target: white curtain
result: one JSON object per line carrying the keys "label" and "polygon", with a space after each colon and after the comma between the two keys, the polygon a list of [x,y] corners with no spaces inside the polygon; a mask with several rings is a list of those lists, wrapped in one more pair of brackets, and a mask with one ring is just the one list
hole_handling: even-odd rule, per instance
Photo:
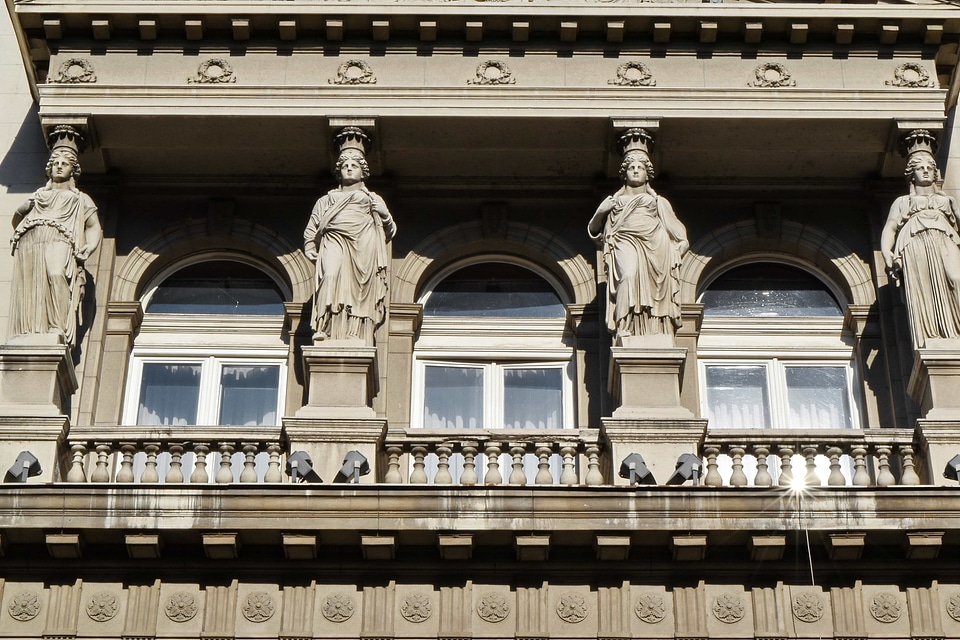
{"label": "white curtain", "polygon": [[219,424],[240,426],[273,425],[277,423],[277,411],[279,383],[279,366],[223,366],[221,376],[221,394]]}
{"label": "white curtain", "polygon": [[559,368],[508,368],[503,371],[504,399],[504,428],[529,429],[562,429],[562,416],[563,412],[562,389],[563,374]]}
{"label": "white curtain", "polygon": [[484,428],[483,415],[483,369],[479,367],[456,367],[432,365],[425,365],[424,409],[423,422],[424,428],[441,428],[474,429]]}
{"label": "white curtain", "polygon": [[201,375],[201,364],[144,363],[143,367],[137,424],[144,425],[184,426],[196,424]]}

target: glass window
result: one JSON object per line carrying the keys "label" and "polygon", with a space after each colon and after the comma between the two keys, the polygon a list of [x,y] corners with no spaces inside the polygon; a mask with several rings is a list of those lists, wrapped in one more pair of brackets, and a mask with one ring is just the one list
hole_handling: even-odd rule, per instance
{"label": "glass window", "polygon": [[785,366],[788,415],[788,427],[802,429],[827,428],[852,428],[852,423],[846,367],[836,366]]}
{"label": "glass window", "polygon": [[484,371],[482,367],[447,366],[430,364],[424,367],[424,393],[423,426],[427,428],[443,428],[476,429],[483,428],[484,391],[483,386]]}
{"label": "glass window", "polygon": [[283,315],[284,295],[274,280],[258,268],[235,261],[217,260],[196,263],[178,270],[159,285],[150,297],[145,309],[146,313],[187,314],[258,315]]}
{"label": "glass window", "polygon": [[709,365],[704,367],[706,383],[707,416],[712,427],[725,428],[765,428],[771,426],[768,392],[767,369],[763,366],[751,366],[741,365],[725,366]]}
{"label": "glass window", "polygon": [[221,393],[218,425],[272,425],[277,423],[278,397],[280,369],[279,365],[243,366],[232,366],[224,365],[221,370],[220,385]]}
{"label": "glass window", "polygon": [[503,369],[503,428],[536,429],[557,429],[563,427],[563,371],[558,368],[542,368],[519,367]]}
{"label": "glass window", "polygon": [[424,315],[429,316],[458,316],[524,318],[564,318],[565,308],[554,287],[538,274],[519,265],[497,262],[484,262],[459,269],[446,277],[436,285],[424,301]]}
{"label": "glass window", "polygon": [[802,269],[775,263],[763,263],[740,266],[730,270],[715,280],[701,297],[705,315],[765,317],[842,316],[842,310],[834,297],[820,280]]}
{"label": "glass window", "polygon": [[201,379],[201,368],[200,364],[156,363],[145,363],[143,367],[136,424],[147,425],[180,426],[197,424]]}

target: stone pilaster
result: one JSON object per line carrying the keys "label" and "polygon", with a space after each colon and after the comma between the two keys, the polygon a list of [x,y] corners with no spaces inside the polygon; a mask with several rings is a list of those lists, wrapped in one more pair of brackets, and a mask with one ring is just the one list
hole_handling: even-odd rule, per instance
{"label": "stone pilaster", "polygon": [[908,385],[908,392],[911,398],[919,404],[921,416],[928,420],[947,421],[960,420],[960,345],[952,344],[957,341],[952,341],[948,348],[922,348],[917,350]]}

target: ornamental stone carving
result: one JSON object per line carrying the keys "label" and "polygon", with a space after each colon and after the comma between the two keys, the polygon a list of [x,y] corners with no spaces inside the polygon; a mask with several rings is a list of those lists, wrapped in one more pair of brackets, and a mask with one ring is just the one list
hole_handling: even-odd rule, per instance
{"label": "ornamental stone carving", "polygon": [[114,618],[117,614],[119,610],[119,600],[115,595],[108,592],[100,592],[93,595],[86,606],[86,612],[89,618],[97,622],[105,622]]}
{"label": "ornamental stone carving", "polygon": [[505,597],[497,593],[488,593],[482,597],[478,606],[478,614],[480,618],[488,622],[497,623],[502,621],[507,618],[510,608]]}
{"label": "ornamental stone carving", "polygon": [[369,64],[362,60],[348,60],[340,65],[337,70],[337,74],[335,78],[328,79],[328,84],[344,85],[375,84],[378,80],[373,74],[372,70]]}
{"label": "ornamental stone carving", "polygon": [[416,594],[406,597],[401,607],[401,615],[407,620],[414,623],[420,623],[426,621],[431,615],[432,609],[429,597],[421,594]]}
{"label": "ornamental stone carving", "polygon": [[759,65],[754,72],[754,80],[748,82],[747,86],[768,88],[787,87],[792,87],[796,86],[796,82],[792,79],[790,74],[784,65],[779,63],[772,62]]}
{"label": "ornamental stone carving", "polygon": [[946,606],[946,610],[949,616],[960,623],[960,591],[949,598]]}
{"label": "ornamental stone carving", "polygon": [[195,597],[191,594],[186,592],[179,592],[172,595],[164,609],[166,615],[172,622],[186,622],[195,617],[198,612],[198,608]]}
{"label": "ornamental stone carving", "polygon": [[623,62],[618,68],[615,79],[608,80],[608,84],[623,86],[655,86],[656,82],[647,66],[641,62],[633,61]]}
{"label": "ornamental stone carving", "polygon": [[823,600],[816,594],[809,593],[796,596],[793,602],[792,609],[795,617],[802,622],[812,623],[822,619],[824,608]]}
{"label": "ornamental stone carving", "polygon": [[649,624],[656,624],[664,620],[666,613],[666,608],[662,597],[655,594],[647,594],[639,597],[635,610],[637,617],[642,621]]}
{"label": "ornamental stone carving", "polygon": [[95,83],[97,80],[93,67],[89,60],[82,58],[69,58],[60,65],[57,75],[49,80],[53,83]]}
{"label": "ornamental stone carving", "polygon": [[722,622],[728,624],[732,624],[738,622],[743,619],[745,610],[742,600],[739,595],[731,594],[723,594],[714,601],[713,612],[716,618]]}
{"label": "ornamental stone carving", "polygon": [[585,599],[582,595],[574,593],[569,593],[562,596],[557,606],[557,613],[560,618],[566,622],[571,623],[578,623],[583,621],[587,616],[587,604]]}
{"label": "ornamental stone carving", "polygon": [[882,623],[892,623],[899,619],[901,614],[901,607],[898,599],[894,594],[885,592],[879,594],[874,597],[871,603],[870,608],[871,615],[877,620]]}
{"label": "ornamental stone carving", "polygon": [[237,79],[232,67],[224,58],[211,58],[201,63],[198,68],[196,76],[187,79],[191,83],[210,84],[220,84],[235,83]]}
{"label": "ornamental stone carving", "polygon": [[13,619],[24,622],[31,620],[37,616],[41,608],[39,596],[37,593],[30,591],[22,591],[13,597],[8,608],[8,612]]}
{"label": "ornamental stone carving", "polygon": [[935,88],[936,84],[925,67],[919,63],[907,62],[896,67],[894,71],[894,80],[889,80],[884,83],[891,86],[914,88]]}
{"label": "ornamental stone carving", "polygon": [[264,622],[270,619],[273,615],[275,611],[275,605],[271,596],[265,592],[256,592],[249,595],[242,609],[242,613],[247,620],[257,623]]}
{"label": "ornamental stone carving", "polygon": [[353,597],[338,592],[327,597],[322,608],[322,612],[325,618],[330,621],[340,623],[349,619],[353,616],[356,606]]}
{"label": "ornamental stone carving", "polygon": [[512,77],[512,73],[505,63],[495,60],[488,60],[477,66],[475,78],[468,80],[468,84],[473,85],[500,85],[515,84],[516,80]]}

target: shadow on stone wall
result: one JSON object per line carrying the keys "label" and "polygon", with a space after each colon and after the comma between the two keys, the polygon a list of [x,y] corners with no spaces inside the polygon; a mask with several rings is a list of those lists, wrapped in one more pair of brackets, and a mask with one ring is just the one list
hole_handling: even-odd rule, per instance
{"label": "shadow on stone wall", "polygon": [[31,193],[45,183],[45,166],[48,156],[38,115],[38,105],[33,104],[25,114],[22,122],[11,140],[8,152],[0,158],[0,186],[5,187],[8,193]]}

